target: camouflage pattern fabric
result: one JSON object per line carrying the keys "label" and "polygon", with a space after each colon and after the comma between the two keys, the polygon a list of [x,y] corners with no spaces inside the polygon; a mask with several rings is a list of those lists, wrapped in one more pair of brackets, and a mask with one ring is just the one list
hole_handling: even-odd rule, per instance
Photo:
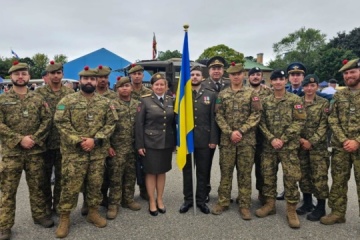
{"label": "camouflage pattern fabric", "polygon": [[151,89],[147,88],[146,87],[142,85],[141,89],[138,91],[133,90],[131,94],[131,99],[137,100],[139,101],[141,97],[141,96],[145,95],[150,94],[153,92]]}

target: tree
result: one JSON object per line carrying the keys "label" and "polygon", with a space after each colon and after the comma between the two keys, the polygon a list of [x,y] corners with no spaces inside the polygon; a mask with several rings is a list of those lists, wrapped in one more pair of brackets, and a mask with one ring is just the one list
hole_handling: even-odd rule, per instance
{"label": "tree", "polygon": [[164,52],[163,51],[159,51],[159,53],[157,59],[163,61],[173,58],[181,58],[182,56],[182,55],[178,50],[170,51],[172,50],[168,50]]}
{"label": "tree", "polygon": [[338,32],[336,37],[335,37],[328,42],[327,46],[329,48],[337,48],[341,49],[350,50],[358,57],[360,57],[360,27],[358,27],[349,32],[348,34],[344,32]]}
{"label": "tree", "polygon": [[9,75],[8,72],[8,71],[12,64],[12,60],[13,59],[9,58],[0,57],[0,76],[3,78],[7,78],[5,77]]}
{"label": "tree", "polygon": [[54,60],[55,62],[64,64],[68,62],[67,56],[63,54],[58,54],[54,56]]}
{"label": "tree", "polygon": [[314,72],[315,66],[319,63],[320,52],[321,48],[325,46],[326,35],[315,29],[302,27],[298,30],[292,33],[285,37],[281,40],[273,45],[273,49],[276,55],[275,60],[270,60],[269,66],[273,68],[280,68],[285,69],[289,63],[296,61],[302,62],[307,67],[308,73]]}
{"label": "tree", "polygon": [[246,59],[253,62],[257,62],[257,59],[252,56],[246,56],[245,59]]}
{"label": "tree", "polygon": [[204,51],[199,57],[197,61],[205,59],[209,59],[212,57],[216,56],[220,56],[224,58],[227,62],[228,64],[232,62],[245,64],[244,55],[244,54],[237,51],[223,44],[221,44],[205,49]]}
{"label": "tree", "polygon": [[45,70],[46,66],[49,62],[49,59],[46,54],[36,53],[32,58],[32,62],[33,60],[34,65],[31,70],[31,74],[33,79],[41,78],[41,72]]}

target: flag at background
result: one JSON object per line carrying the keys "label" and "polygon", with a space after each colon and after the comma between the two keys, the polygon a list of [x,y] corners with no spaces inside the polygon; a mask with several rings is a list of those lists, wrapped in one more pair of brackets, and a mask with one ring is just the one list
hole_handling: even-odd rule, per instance
{"label": "flag at background", "polygon": [[11,48],[11,53],[15,58],[19,59],[19,57]]}
{"label": "flag at background", "polygon": [[178,147],[177,156],[177,164],[180,170],[182,170],[186,163],[186,155],[194,152],[194,141],[193,137],[194,123],[193,110],[192,93],[192,89],[190,75],[190,62],[188,44],[188,35],[187,30],[188,26],[184,26],[185,30],[185,34],[183,47],[181,68],[180,77],[176,94],[175,109],[175,113],[177,113],[178,122],[177,135],[177,143]]}
{"label": "flag at background", "polygon": [[157,45],[155,33],[153,33],[153,54],[152,55],[153,59],[152,57],[153,60],[156,59],[157,53]]}

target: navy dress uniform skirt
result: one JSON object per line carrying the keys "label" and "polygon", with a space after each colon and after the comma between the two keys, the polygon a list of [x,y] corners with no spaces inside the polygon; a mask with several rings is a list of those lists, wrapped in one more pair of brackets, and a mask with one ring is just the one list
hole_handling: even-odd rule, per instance
{"label": "navy dress uniform skirt", "polygon": [[146,150],[145,157],[142,158],[144,170],[145,173],[152,174],[160,174],[165,173],[171,170],[172,166],[172,156],[173,148],[161,149],[154,149],[146,148]]}

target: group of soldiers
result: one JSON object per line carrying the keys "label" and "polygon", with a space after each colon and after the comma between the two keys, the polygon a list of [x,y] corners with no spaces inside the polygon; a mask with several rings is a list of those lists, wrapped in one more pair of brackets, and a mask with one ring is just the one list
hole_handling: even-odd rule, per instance
{"label": "group of soldiers", "polygon": [[[347,88],[337,92],[334,96],[322,95],[318,90],[319,78],[313,74],[306,75],[306,66],[297,62],[290,64],[286,70],[274,70],[270,76],[272,89],[262,84],[263,74],[260,68],[253,68],[248,73],[249,86],[243,85],[245,71],[242,65],[233,63],[226,69],[230,79],[222,78],[227,64],[223,58],[216,56],[208,60],[209,78],[203,79],[201,68],[194,66],[191,70],[195,127],[194,131],[196,174],[197,183],[196,196],[192,194],[192,168],[189,157],[183,171],[183,185],[184,201],[179,210],[183,214],[193,207],[193,197],[203,213],[221,214],[228,209],[231,201],[232,176],[235,168],[237,172],[239,214],[245,220],[251,220],[251,171],[255,162],[256,186],[262,206],[254,214],[260,218],[276,213],[275,201],[278,164],[282,164],[288,224],[293,228],[300,228],[300,223],[297,214],[308,214],[307,219],[329,225],[345,222],[347,194],[347,183],[352,165],[354,165],[355,177],[360,195],[360,158],[359,153],[360,131],[358,107],[360,90],[360,59],[355,59],[347,62],[341,69]],[[138,65],[132,65],[128,77],[119,77],[113,92],[108,87],[108,79],[111,69],[101,65],[96,68],[85,67],[79,74],[79,93],[62,85],[63,65],[52,61],[45,69],[49,77],[49,83],[33,92],[26,87],[30,79],[28,64],[15,62],[8,71],[14,87],[0,97],[0,134],[2,143],[0,220],[0,239],[10,239],[15,217],[16,193],[23,170],[25,170],[29,191],[32,216],[35,223],[47,228],[54,226],[51,213],[56,212],[60,217],[55,237],[64,238],[69,234],[71,211],[76,207],[79,193],[83,191],[84,201],[81,212],[89,222],[100,228],[107,226],[107,220],[98,213],[99,205],[107,207],[106,218],[111,220],[117,217],[120,205],[135,211],[142,207],[134,199],[137,166],[136,153],[134,146],[134,126],[137,109],[141,96],[152,94],[151,90],[142,85],[144,68]],[[218,193],[218,200],[211,210],[205,205],[209,200],[212,159],[219,144],[221,177]],[[329,195],[328,179],[329,157],[326,138],[330,128],[332,132],[331,171],[333,182]],[[139,177],[141,197],[147,198],[144,180]],[[304,204],[296,210],[300,198],[298,183],[303,194]],[[332,212],[326,216],[325,205],[327,197]],[[51,189],[51,175],[55,168],[55,187]],[[312,206],[312,194],[317,198],[317,207]],[[288,78],[291,84],[291,88],[286,88]]]}

